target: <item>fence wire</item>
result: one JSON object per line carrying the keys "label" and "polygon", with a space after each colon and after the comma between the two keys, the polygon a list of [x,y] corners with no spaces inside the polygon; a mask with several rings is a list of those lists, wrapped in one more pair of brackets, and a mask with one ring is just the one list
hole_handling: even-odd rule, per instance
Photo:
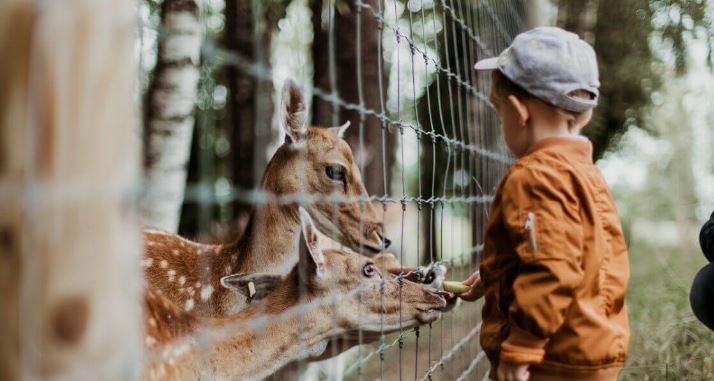
{"label": "fence wire", "polygon": [[[447,279],[462,280],[478,269],[488,211],[499,180],[512,160],[501,140],[497,115],[488,95],[490,77],[472,70],[474,61],[499,53],[526,25],[528,6],[525,0],[410,0],[344,1],[323,0],[322,16],[328,32],[327,55],[328,71],[313,76],[328,76],[328,89],[309,82],[302,83],[306,93],[332,106],[331,124],[342,125],[341,112],[357,112],[358,118],[351,126],[358,129],[356,144],[351,147],[354,153],[366,152],[367,121],[375,118],[381,127],[379,144],[374,150],[382,173],[367,173],[366,155],[357,155],[357,164],[364,178],[379,176],[386,192],[349,198],[339,194],[296,193],[276,195],[262,189],[257,181],[249,188],[218,184],[213,177],[204,174],[188,182],[184,203],[200,205],[199,230],[208,230],[212,219],[211,210],[238,202],[259,208],[265,204],[286,205],[328,202],[336,206],[341,203],[380,204],[384,211],[384,223],[396,247],[390,248],[403,266],[445,264],[448,268]],[[444,314],[439,321],[419,327],[404,329],[392,335],[383,335],[375,342],[360,345],[339,363],[333,361],[323,373],[329,378],[403,380],[487,379],[488,365],[478,343],[480,328],[480,303],[465,303]],[[234,67],[257,82],[273,84],[278,77],[274,62],[208,43],[202,56],[199,111],[215,109],[216,76],[223,67]],[[215,115],[204,111],[195,136],[201,140],[199,155],[193,159],[202,173],[215,174],[217,161],[205,152],[216,152],[216,143],[204,144],[223,128],[209,122]],[[227,327],[219,332],[205,330],[183,340],[205,346],[224,336],[247,330],[260,331],[272,319],[283,321],[302,313],[299,307],[275,318],[262,317],[247,325]],[[355,19],[355,47],[335,45],[336,16],[346,12]],[[379,107],[368,107],[365,98],[363,72],[377,68],[379,89]],[[363,56],[363,23],[368,17],[377,21],[378,45],[376,54]],[[354,48],[356,76],[347,78],[341,76],[336,57],[338,50]],[[338,81],[355,81],[357,94],[339,94]],[[255,135],[266,129],[264,114],[253,126]],[[254,166],[254,179],[260,179],[264,168],[254,163],[245,163]],[[209,17],[204,8],[202,19],[205,26]],[[303,371],[310,366],[303,362],[300,367]],[[360,332],[359,345],[365,341]],[[266,27],[257,22],[255,28]]]}

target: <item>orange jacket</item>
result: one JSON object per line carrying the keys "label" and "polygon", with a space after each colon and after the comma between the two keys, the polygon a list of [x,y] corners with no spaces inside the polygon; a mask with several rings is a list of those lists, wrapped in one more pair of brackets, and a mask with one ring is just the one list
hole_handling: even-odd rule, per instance
{"label": "orange jacket", "polygon": [[537,142],[529,153],[512,165],[499,187],[493,203],[486,233],[483,257],[480,269],[485,298],[481,336],[481,344],[492,364],[492,379],[500,360],[531,365],[531,379],[614,380],[625,361],[629,337],[627,311],[624,298],[629,275],[627,248],[614,202],[604,180],[592,161],[592,145],[585,139],[566,137],[553,137]]}

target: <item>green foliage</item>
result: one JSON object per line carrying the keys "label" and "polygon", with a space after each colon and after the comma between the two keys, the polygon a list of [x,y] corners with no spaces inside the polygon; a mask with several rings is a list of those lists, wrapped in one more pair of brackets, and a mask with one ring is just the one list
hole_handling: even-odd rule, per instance
{"label": "green foliage", "polygon": [[601,100],[592,122],[584,132],[593,142],[595,159],[600,158],[605,151],[614,145],[627,127],[635,125],[651,131],[645,118],[648,108],[652,103],[652,94],[662,86],[663,69],[661,63],[666,60],[664,52],[671,52],[674,56],[677,75],[687,71],[687,40],[700,31],[711,30],[711,21],[707,14],[708,0],[623,0],[619,1],[569,0],[559,0],[558,25],[579,34],[594,45],[599,60],[601,84]]}

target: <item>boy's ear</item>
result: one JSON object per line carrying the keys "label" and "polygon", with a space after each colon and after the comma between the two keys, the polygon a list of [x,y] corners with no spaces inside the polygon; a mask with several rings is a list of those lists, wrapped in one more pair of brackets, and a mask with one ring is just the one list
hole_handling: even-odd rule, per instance
{"label": "boy's ear", "polygon": [[526,104],[517,97],[513,95],[508,95],[507,100],[515,110],[518,118],[519,125],[522,127],[526,126],[530,116],[528,108],[527,109]]}
{"label": "boy's ear", "polygon": [[283,276],[278,274],[260,273],[249,274],[241,273],[225,276],[220,279],[220,284],[224,287],[232,290],[246,297],[250,301],[262,299],[273,291],[283,280]]}

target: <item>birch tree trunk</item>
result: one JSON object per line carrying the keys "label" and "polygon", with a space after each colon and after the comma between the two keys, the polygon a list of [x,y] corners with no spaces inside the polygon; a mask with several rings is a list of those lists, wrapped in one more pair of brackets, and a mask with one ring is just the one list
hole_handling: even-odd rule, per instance
{"label": "birch tree trunk", "polygon": [[135,3],[121,0],[68,0],[60,2],[40,2],[28,0],[5,0],[0,3],[0,48],[5,53],[0,61],[0,156],[0,380],[11,381],[22,379],[63,380],[93,379],[110,380],[128,380],[137,378],[140,369],[141,337],[139,234],[132,197],[138,185],[139,153],[135,109],[136,63],[132,61],[136,23]]}
{"label": "birch tree trunk", "polygon": [[145,149],[144,164],[146,179],[146,190],[142,204],[143,224],[170,232],[176,232],[179,223],[180,211],[184,195],[186,179],[186,167],[190,153],[191,140],[194,124],[194,107],[196,102],[202,30],[199,18],[200,8],[195,0],[164,0],[161,11],[162,21],[160,30],[157,63],[147,95],[145,126]]}

